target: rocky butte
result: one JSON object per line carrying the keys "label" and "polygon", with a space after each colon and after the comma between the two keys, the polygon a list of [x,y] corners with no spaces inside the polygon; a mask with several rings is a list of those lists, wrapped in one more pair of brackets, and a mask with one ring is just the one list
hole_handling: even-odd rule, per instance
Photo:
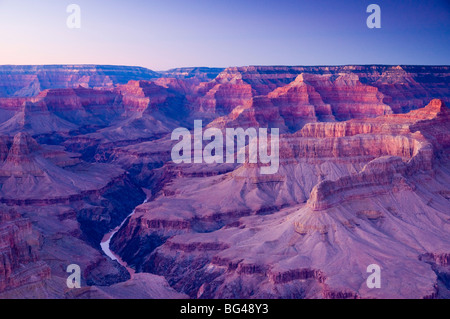
{"label": "rocky butte", "polygon": [[[221,68],[182,68],[159,72],[137,67],[89,65],[60,65],[56,66],[0,66],[0,298],[450,298],[450,66],[377,65],[319,66],[256,66]],[[171,139],[172,131],[181,127],[193,137],[195,120],[202,121],[201,134],[208,131],[226,136],[227,129],[279,129],[278,170],[273,174],[261,174],[265,164],[247,157],[242,161],[176,162],[170,154],[177,141]],[[81,289],[68,289],[66,268],[72,263],[81,267]],[[379,264],[381,271],[381,289],[366,286],[368,265]],[[245,138],[240,150],[250,154],[251,142]],[[105,242],[116,258],[112,259],[104,252]],[[195,147],[191,147],[191,155],[195,159]]]}

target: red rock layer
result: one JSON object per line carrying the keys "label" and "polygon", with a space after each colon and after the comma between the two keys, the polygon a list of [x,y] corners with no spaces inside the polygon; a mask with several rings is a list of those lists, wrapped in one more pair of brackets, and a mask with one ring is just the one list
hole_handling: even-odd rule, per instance
{"label": "red rock layer", "polygon": [[46,279],[50,278],[50,268],[43,262],[38,260],[37,252],[39,248],[39,236],[32,229],[30,221],[22,218],[18,213],[13,210],[5,210],[2,208],[0,212],[0,266],[0,293],[21,286],[32,284],[41,283]]}

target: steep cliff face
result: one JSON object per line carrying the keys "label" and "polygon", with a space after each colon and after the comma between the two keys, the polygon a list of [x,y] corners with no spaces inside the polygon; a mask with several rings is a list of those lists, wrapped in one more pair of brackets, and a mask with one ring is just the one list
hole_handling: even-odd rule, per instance
{"label": "steep cliff face", "polygon": [[199,97],[195,104],[195,110],[206,114],[210,113],[222,115],[227,114],[236,107],[248,104],[251,100],[253,95],[251,85],[247,84],[238,76],[234,77],[234,76],[229,77],[227,73],[222,72],[215,79],[210,82],[200,84],[198,91]]}
{"label": "steep cliff face", "polygon": [[356,74],[350,73],[340,73],[333,75],[309,75],[303,76],[303,80],[312,85],[321,96],[324,102],[331,105],[333,114],[337,120],[347,120],[352,118],[371,117],[392,113],[391,107],[383,103],[383,94],[380,93],[377,88],[369,85],[364,85]]}
{"label": "steep cliff face", "polygon": [[324,102],[321,95],[316,90],[314,86],[308,83],[305,79],[311,78],[315,75],[305,74],[301,73],[295,80],[289,84],[276,89],[268,94],[268,96],[276,107],[280,109],[280,114],[287,119],[290,128],[295,131],[301,128],[306,123],[320,121],[334,121],[335,119],[331,105]]}
{"label": "steep cliff face", "polygon": [[47,264],[39,260],[38,255],[38,251],[40,247],[40,236],[32,228],[30,221],[24,218],[16,211],[2,206],[0,212],[0,266],[0,293],[25,285],[35,285],[42,286],[44,281],[50,277],[50,269]]}
{"label": "steep cliff face", "polygon": [[175,121],[180,119],[183,115],[183,108],[185,107],[186,99],[185,95],[190,93],[194,88],[195,85],[188,80],[161,79],[154,81],[131,81],[124,85],[120,85],[113,91],[120,93],[122,101],[121,102],[128,111],[135,112],[144,112],[148,115],[155,115],[159,112],[161,116],[167,116],[170,120]]}

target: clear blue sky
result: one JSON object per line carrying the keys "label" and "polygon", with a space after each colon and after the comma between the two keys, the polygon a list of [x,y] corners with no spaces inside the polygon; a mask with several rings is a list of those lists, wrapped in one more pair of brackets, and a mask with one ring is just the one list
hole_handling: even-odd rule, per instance
{"label": "clear blue sky", "polygon": [[[450,64],[450,0],[409,1],[379,0],[308,0],[273,0],[164,0],[160,1],[112,0],[0,0],[0,64],[111,64],[144,66],[156,70],[187,66],[298,65],[373,64]],[[68,29],[66,25],[66,6],[74,2],[81,7],[81,29]],[[368,29],[366,25],[366,6],[374,2],[381,7],[381,29]]]}

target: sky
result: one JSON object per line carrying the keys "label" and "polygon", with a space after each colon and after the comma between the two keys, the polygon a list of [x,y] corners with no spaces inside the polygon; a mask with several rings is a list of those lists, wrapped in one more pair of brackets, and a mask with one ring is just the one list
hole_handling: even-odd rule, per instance
{"label": "sky", "polygon": [[[171,68],[199,66],[220,67],[254,65],[332,65],[355,64],[405,64],[450,65],[450,0],[369,0],[271,0],[164,0],[160,1],[114,0],[0,0],[0,64],[104,64],[142,66],[155,70],[166,70]],[[366,24],[367,14],[366,9],[370,3],[379,4],[381,11],[381,28],[369,29]],[[65,9],[73,3],[81,7],[81,29],[68,29],[66,22],[69,15]]]}

